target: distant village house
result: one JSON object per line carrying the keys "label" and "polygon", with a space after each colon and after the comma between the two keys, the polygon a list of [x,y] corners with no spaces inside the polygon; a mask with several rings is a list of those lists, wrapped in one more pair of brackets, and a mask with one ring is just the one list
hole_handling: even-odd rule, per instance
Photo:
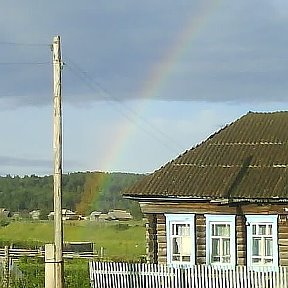
{"label": "distant village house", "polygon": [[97,211],[95,211],[91,212],[89,219],[92,221],[128,221],[133,219],[132,215],[128,212],[124,210],[116,209],[112,210],[111,209],[108,213],[104,213]]}
{"label": "distant village house", "polygon": [[0,217],[11,217],[11,212],[5,208],[0,208]]}
{"label": "distant village house", "polygon": [[[78,220],[82,219],[82,216],[77,214],[74,212],[68,209],[62,209],[62,219],[63,221],[68,220]],[[48,214],[48,218],[49,220],[53,220],[54,218],[54,211],[53,211]]]}
{"label": "distant village house", "polygon": [[39,210],[34,210],[30,212],[29,213],[29,214],[33,220],[39,220],[40,219],[41,211]]}

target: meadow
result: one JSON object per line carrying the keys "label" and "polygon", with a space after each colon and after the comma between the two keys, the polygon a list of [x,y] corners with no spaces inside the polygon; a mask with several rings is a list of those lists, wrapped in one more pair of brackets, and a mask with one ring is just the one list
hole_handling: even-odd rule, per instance
{"label": "meadow", "polygon": [[[115,222],[108,222],[102,223],[91,221],[65,221],[63,227],[65,242],[84,241],[89,241],[94,243],[94,248],[95,252],[104,251],[104,257],[111,260],[116,259],[126,261],[138,261],[145,253],[145,225],[143,221]],[[24,246],[26,242],[28,245],[43,246],[44,244],[53,242],[54,232],[53,221],[12,221],[10,224],[4,227],[0,227],[0,246],[2,246],[6,243],[10,245],[20,243]]]}
{"label": "meadow", "polygon": [[[145,225],[143,221],[115,222],[107,222],[103,223],[88,221],[65,221],[63,226],[65,242],[88,241],[94,243],[94,252],[104,251],[103,260],[108,261],[119,261],[140,262],[145,252]],[[26,248],[36,248],[53,242],[54,232],[53,221],[12,221],[6,226],[0,226],[0,247],[13,244],[15,247]],[[44,287],[44,259],[38,258],[28,258],[24,257],[17,261],[17,266],[21,271],[23,277],[11,285],[12,288],[16,288]],[[66,287],[73,288],[81,287],[83,288],[90,287],[88,265],[89,260],[85,259],[65,259],[64,268],[65,283]]]}

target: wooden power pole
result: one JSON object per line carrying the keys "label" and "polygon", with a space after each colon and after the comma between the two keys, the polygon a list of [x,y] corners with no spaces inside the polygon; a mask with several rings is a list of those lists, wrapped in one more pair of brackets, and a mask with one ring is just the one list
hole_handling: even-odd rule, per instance
{"label": "wooden power pole", "polygon": [[61,83],[62,65],[61,57],[60,36],[55,36],[53,39],[53,77],[54,107],[54,131],[53,140],[54,162],[54,231],[55,253],[55,268],[54,272],[55,282],[55,288],[64,288],[64,275],[63,252],[63,233],[62,210],[62,106],[61,93],[62,87]]}

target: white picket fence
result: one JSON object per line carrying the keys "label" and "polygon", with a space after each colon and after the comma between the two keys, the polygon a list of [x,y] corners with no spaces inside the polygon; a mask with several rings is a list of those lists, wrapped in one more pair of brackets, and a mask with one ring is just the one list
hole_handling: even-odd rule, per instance
{"label": "white picket fence", "polygon": [[89,262],[91,288],[96,288],[185,288],[288,288],[288,267],[278,267],[273,270],[263,267],[257,269],[244,266],[238,266],[233,268],[229,268],[201,265],[197,265],[186,268],[177,268],[164,265],[148,264],[140,264],[96,262]]}

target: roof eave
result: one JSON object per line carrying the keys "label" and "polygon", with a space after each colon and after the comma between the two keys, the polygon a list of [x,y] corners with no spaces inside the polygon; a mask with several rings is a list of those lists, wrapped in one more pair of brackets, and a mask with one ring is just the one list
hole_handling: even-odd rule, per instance
{"label": "roof eave", "polygon": [[278,197],[270,198],[217,198],[205,197],[173,196],[164,196],[132,195],[124,195],[124,198],[127,199],[136,201],[141,202],[197,202],[209,202],[222,205],[226,205],[239,203],[286,203],[288,202],[288,198],[276,198]]}

